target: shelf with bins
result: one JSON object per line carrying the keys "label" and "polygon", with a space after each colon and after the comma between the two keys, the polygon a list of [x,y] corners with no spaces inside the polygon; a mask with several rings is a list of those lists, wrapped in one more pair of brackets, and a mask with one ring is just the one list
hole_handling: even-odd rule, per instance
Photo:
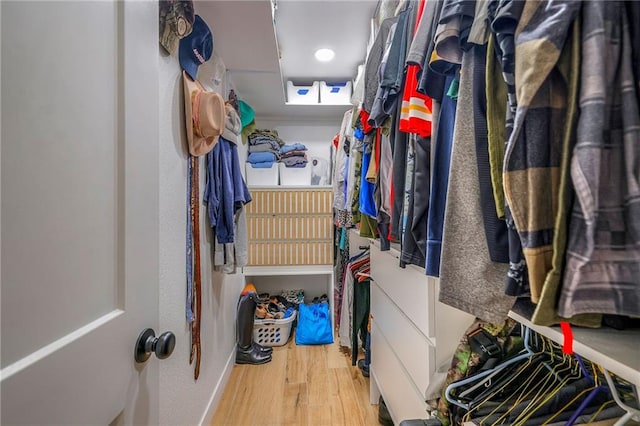
{"label": "shelf with bins", "polygon": [[304,289],[307,301],[325,294],[329,297],[331,313],[333,318],[333,220],[331,187],[286,187],[273,186],[261,188],[251,187],[253,201],[247,205],[247,221],[249,252],[248,265],[242,269],[245,279],[254,283],[259,291],[277,295],[281,290]]}

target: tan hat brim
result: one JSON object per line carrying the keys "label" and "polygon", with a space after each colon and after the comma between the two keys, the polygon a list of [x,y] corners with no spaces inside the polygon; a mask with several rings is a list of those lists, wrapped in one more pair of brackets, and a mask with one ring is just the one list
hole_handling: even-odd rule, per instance
{"label": "tan hat brim", "polygon": [[184,70],[183,73],[183,84],[184,90],[185,112],[185,125],[187,140],[187,145],[190,153],[194,155],[192,151],[193,141],[194,136],[193,133],[193,118],[192,99],[193,93],[199,89],[195,83],[188,75]]}
{"label": "tan hat brim", "polygon": [[[185,125],[187,137],[188,147],[190,154],[194,156],[202,156],[207,154],[215,145],[218,141],[220,135],[206,137],[194,134],[193,115],[193,97],[196,92],[207,92],[198,80],[195,81],[183,70],[184,93],[185,105]],[[223,98],[218,94],[207,93],[213,96],[216,102],[219,116],[216,121],[224,128],[226,118]]]}

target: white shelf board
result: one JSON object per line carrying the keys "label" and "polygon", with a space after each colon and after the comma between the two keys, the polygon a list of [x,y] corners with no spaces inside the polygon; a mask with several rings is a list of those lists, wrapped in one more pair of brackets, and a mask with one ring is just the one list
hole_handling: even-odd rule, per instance
{"label": "white shelf board", "polygon": [[333,265],[284,265],[282,266],[248,266],[243,268],[243,274],[246,276],[288,276],[311,275],[328,275],[333,273]]}
{"label": "white shelf board", "polygon": [[285,105],[290,106],[295,106],[299,107],[301,106],[313,108],[318,108],[318,107],[322,108],[327,107],[348,107],[352,108],[353,104],[350,102],[345,102],[341,103],[331,102],[308,103],[289,102],[285,102]]}
{"label": "white shelf board", "polygon": [[271,190],[275,189],[292,190],[315,190],[313,189],[321,190],[325,190],[333,188],[331,185],[248,185],[249,190],[250,189]]}
{"label": "white shelf board", "polygon": [[[600,365],[607,370],[633,383],[640,390],[640,330],[617,330],[609,328],[592,329],[577,327],[572,327],[574,341],[573,348],[574,352]],[[509,316],[520,323],[560,344],[564,344],[564,337],[559,327],[549,327],[532,324],[530,320],[515,312],[510,311]]]}

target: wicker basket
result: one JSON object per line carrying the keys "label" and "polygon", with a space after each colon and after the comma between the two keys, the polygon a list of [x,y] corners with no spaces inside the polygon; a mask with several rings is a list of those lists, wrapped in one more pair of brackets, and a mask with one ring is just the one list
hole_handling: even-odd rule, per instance
{"label": "wicker basket", "polygon": [[257,343],[263,346],[281,346],[286,344],[289,339],[291,332],[293,323],[297,315],[297,311],[294,311],[290,317],[282,319],[266,319],[262,320],[258,319],[254,320],[253,336],[253,340]]}

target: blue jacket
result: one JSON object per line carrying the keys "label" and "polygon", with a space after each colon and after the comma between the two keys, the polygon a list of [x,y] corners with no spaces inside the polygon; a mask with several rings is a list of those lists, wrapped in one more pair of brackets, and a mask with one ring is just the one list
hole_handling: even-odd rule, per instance
{"label": "blue jacket", "polygon": [[241,174],[237,146],[220,136],[218,143],[207,155],[207,181],[205,186],[204,201],[208,203],[207,209],[211,226],[215,228],[215,233],[219,243],[234,243],[234,222],[235,214],[243,204],[249,203],[252,199],[249,191]]}

